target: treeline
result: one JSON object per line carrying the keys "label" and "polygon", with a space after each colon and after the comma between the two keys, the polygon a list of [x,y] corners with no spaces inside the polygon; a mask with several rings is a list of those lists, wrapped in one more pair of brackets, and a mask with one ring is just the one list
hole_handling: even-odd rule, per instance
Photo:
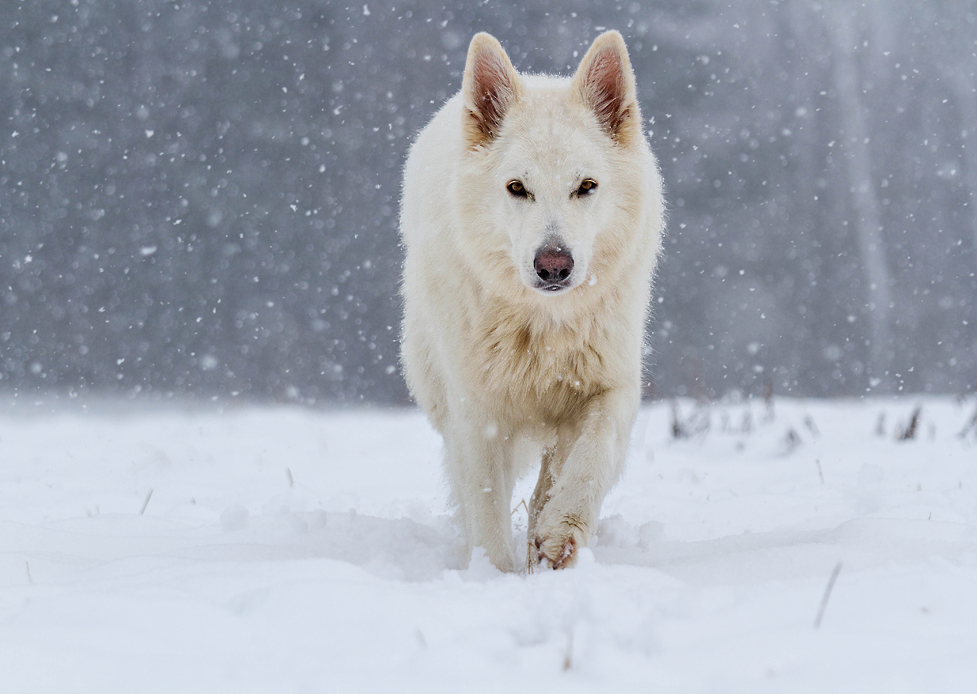
{"label": "treeline", "polygon": [[330,403],[407,401],[397,361],[399,249],[396,230],[400,171],[411,136],[459,85],[469,36],[481,29],[498,35],[521,70],[569,73],[597,31],[617,27],[627,38],[654,147],[661,158],[670,204],[668,236],[650,337],[648,395],[718,396],[731,390],[815,395],[970,390],[977,380],[977,91],[977,10],[972,3],[845,2],[675,2],[619,4],[524,2],[517,5],[428,2],[346,5],[322,2],[78,2],[4,3],[0,17],[0,390],[197,395]]}

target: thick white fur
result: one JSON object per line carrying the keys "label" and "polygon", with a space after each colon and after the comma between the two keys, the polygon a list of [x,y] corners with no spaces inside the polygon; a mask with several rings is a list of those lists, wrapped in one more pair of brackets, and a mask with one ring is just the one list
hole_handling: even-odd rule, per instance
{"label": "thick white fur", "polygon": [[[470,548],[480,546],[499,570],[514,570],[510,509],[514,481],[520,472],[513,450],[518,439],[531,439],[542,451],[542,467],[530,510],[528,567],[572,565],[593,534],[604,495],[620,475],[640,396],[641,357],[652,275],[661,246],[663,206],[659,168],[643,133],[627,51],[618,32],[609,32],[596,39],[574,78],[517,75],[497,40],[483,33],[472,40],[462,91],[446,103],[413,144],[405,169],[401,229],[406,248],[402,358],[411,392],[444,439],[446,470]],[[555,237],[572,253],[574,264],[570,287],[556,293],[535,289],[534,255],[544,242]],[[617,91],[625,116],[618,122],[600,115],[601,84]],[[499,121],[479,131],[479,97],[488,84]],[[506,186],[517,179],[533,194],[532,199],[515,197]],[[599,183],[594,194],[573,195],[586,177]]]}

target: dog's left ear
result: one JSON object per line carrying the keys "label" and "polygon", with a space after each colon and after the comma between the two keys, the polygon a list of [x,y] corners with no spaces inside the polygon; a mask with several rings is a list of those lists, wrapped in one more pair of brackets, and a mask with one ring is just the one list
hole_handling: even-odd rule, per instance
{"label": "dog's left ear", "polygon": [[641,137],[641,118],[636,96],[636,86],[626,46],[620,32],[608,31],[597,38],[584,57],[573,79],[572,87],[583,101],[593,110],[600,124],[613,139],[624,146]]}

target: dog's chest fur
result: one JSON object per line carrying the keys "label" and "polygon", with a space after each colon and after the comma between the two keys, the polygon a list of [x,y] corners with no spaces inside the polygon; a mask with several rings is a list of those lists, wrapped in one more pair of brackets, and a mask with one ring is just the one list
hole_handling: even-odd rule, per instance
{"label": "dog's chest fur", "polygon": [[612,384],[613,341],[598,316],[570,325],[547,321],[542,324],[529,320],[523,313],[497,306],[475,328],[478,333],[474,342],[479,348],[473,356],[477,368],[480,390],[503,397],[516,416],[529,422],[550,423],[573,418],[592,397],[607,390]]}

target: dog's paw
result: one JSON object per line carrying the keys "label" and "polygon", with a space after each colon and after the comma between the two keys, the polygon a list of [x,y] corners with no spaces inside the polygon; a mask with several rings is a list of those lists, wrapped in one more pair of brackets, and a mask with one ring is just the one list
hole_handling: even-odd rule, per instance
{"label": "dog's paw", "polygon": [[557,523],[549,527],[543,526],[537,533],[529,548],[528,564],[530,573],[538,568],[564,569],[572,566],[577,562],[579,548],[586,546],[589,535],[585,530],[579,519],[573,516],[566,516]]}

